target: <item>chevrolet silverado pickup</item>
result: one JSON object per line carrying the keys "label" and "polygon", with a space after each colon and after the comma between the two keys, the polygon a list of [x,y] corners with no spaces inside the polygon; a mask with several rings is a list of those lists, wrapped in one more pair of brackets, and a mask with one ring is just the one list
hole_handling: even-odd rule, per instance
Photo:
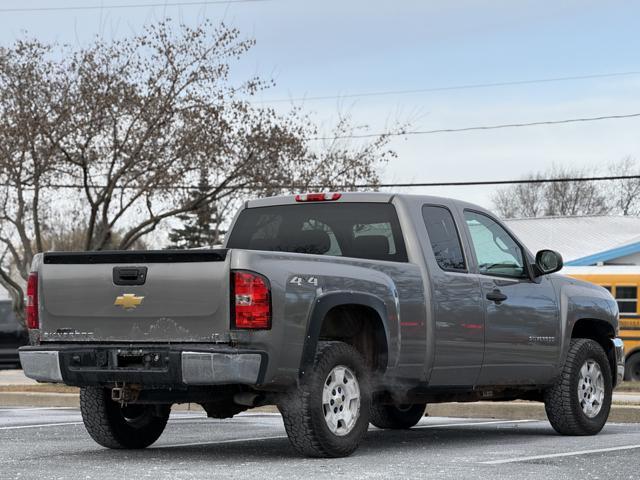
{"label": "chevrolet silverado pickup", "polygon": [[543,401],[552,427],[563,435],[592,435],[601,431],[609,415],[613,390],[624,374],[623,344],[618,337],[618,307],[611,294],[601,287],[554,273],[562,269],[562,257],[551,249],[533,255],[493,214],[475,205],[445,198],[384,193],[313,193],[246,201],[235,218],[222,248],[170,251],[46,252],[35,257],[27,288],[27,320],[32,344],[19,350],[25,375],[43,382],[58,382],[80,387],[81,412],[87,431],[96,442],[108,448],[144,448],[155,442],[163,432],[173,403],[199,403],[211,418],[226,418],[252,407],[271,404],[279,407],[291,445],[302,455],[337,458],[354,452],[371,424],[382,429],[407,429],[420,422],[427,403],[520,400]]}

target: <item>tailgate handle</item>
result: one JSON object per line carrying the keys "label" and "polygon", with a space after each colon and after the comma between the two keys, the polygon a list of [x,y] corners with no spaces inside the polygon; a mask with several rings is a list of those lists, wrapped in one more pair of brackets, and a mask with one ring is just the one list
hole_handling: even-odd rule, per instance
{"label": "tailgate handle", "polygon": [[145,283],[147,274],[147,267],[113,267],[113,282],[117,285],[142,285]]}

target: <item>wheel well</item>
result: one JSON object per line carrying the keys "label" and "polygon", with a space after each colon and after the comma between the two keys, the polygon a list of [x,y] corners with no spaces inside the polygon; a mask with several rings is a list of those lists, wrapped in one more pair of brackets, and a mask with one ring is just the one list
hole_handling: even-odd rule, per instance
{"label": "wheel well", "polygon": [[615,385],[617,375],[617,368],[614,348],[613,344],[610,340],[615,337],[615,331],[612,325],[602,320],[590,319],[582,319],[577,321],[574,325],[571,338],[585,338],[593,340],[600,344],[605,352],[609,361],[612,373],[612,378]]}
{"label": "wheel well", "polygon": [[360,352],[371,367],[376,370],[382,371],[386,369],[388,357],[388,348],[386,335],[382,320],[376,310],[367,306],[355,304],[337,306],[328,311],[323,321],[319,336],[319,340],[338,340],[350,344]]}

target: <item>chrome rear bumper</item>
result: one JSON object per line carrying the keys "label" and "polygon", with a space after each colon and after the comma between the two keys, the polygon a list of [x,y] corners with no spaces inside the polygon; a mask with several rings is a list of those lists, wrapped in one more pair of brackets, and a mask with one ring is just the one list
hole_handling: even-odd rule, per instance
{"label": "chrome rear bumper", "polygon": [[625,365],[624,345],[623,341],[619,338],[612,339],[614,348],[616,363],[616,377],[614,386],[620,385],[624,379]]}
{"label": "chrome rear bumper", "polygon": [[24,373],[27,377],[44,382],[53,382],[79,386],[106,384],[117,382],[167,386],[180,385],[255,385],[260,383],[267,363],[266,354],[262,352],[236,349],[218,345],[200,345],[187,344],[155,345],[134,346],[110,345],[63,345],[22,347],[19,352]]}

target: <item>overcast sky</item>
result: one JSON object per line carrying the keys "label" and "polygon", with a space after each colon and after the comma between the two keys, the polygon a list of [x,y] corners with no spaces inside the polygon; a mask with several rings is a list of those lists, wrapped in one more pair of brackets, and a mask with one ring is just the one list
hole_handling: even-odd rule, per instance
{"label": "overcast sky", "polygon": [[[162,3],[150,0],[99,0],[17,1],[0,0],[0,43],[7,46],[25,31],[42,40],[84,44],[97,34],[107,38],[139,32],[144,24],[167,15],[193,25],[204,17],[225,21],[257,39],[257,45],[234,73],[239,77],[256,73],[275,79],[276,87],[260,96],[262,100],[341,95],[393,90],[419,89],[561,77],[640,71],[638,25],[640,2],[606,1],[450,1],[278,0],[226,5],[109,9],[107,5]],[[577,124],[417,136],[396,139],[393,144],[400,157],[387,167],[383,175],[385,181],[449,181],[511,179],[558,164],[595,168],[628,155],[640,158],[640,118]],[[640,112],[640,74],[607,78],[485,88],[303,102],[328,127],[339,110],[351,112],[358,123],[367,123],[375,133],[392,120],[412,120],[412,129],[423,130],[525,122]],[[416,193],[433,193],[467,199],[489,207],[492,187],[410,190]],[[8,12],[1,9],[102,4],[105,9],[50,12]]]}

